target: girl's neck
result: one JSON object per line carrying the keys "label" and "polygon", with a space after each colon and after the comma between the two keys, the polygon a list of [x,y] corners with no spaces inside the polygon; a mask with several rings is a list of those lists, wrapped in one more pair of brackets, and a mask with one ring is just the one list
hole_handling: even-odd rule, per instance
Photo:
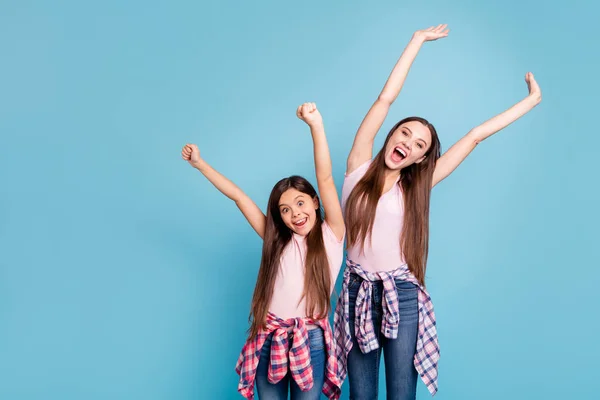
{"label": "girl's neck", "polygon": [[386,167],[384,174],[385,177],[383,191],[382,193],[385,193],[389,191],[392,187],[394,185],[397,183],[400,175],[400,171],[387,168]]}

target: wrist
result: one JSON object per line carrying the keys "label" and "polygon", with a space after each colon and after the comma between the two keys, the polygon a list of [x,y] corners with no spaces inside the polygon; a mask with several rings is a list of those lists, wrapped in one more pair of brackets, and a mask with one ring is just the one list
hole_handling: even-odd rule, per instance
{"label": "wrist", "polygon": [[206,165],[205,161],[201,159],[197,161],[193,161],[190,163],[192,166],[200,171],[202,171]]}
{"label": "wrist", "polygon": [[540,103],[541,101],[541,93],[530,93],[527,97],[528,101],[534,106]]}
{"label": "wrist", "polygon": [[423,35],[419,32],[415,32],[412,37],[410,43],[421,45],[425,42],[425,39]]}
{"label": "wrist", "polygon": [[318,130],[323,129],[323,122],[322,120],[320,121],[314,121],[308,124],[311,130]]}

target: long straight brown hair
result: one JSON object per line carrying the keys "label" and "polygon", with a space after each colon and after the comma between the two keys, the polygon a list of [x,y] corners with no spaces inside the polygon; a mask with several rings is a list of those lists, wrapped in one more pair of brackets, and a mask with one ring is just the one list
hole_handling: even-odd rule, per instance
{"label": "long straight brown hair", "polygon": [[331,279],[329,266],[322,233],[323,216],[321,211],[320,202],[314,187],[304,178],[299,176],[292,176],[281,180],[274,186],[269,198],[261,263],[251,305],[249,337],[254,339],[259,331],[265,327],[266,319],[280,265],[280,260],[283,250],[292,238],[292,231],[286,226],[281,217],[279,207],[279,201],[282,194],[289,189],[293,188],[309,196],[317,201],[316,219],[313,227],[306,237],[307,251],[305,263],[304,289],[302,298],[306,297],[306,315],[315,319],[321,319],[326,317],[330,310],[330,297]]}
{"label": "long straight brown hair", "polygon": [[441,147],[436,130],[427,120],[419,117],[408,117],[395,124],[388,134],[383,146],[374,159],[364,175],[353,189],[346,203],[345,212],[345,219],[347,231],[347,247],[360,243],[362,250],[366,237],[370,239],[375,217],[377,205],[385,184],[385,149],[394,132],[403,124],[413,121],[420,122],[430,130],[432,138],[432,144],[425,154],[425,159],[421,162],[412,164],[401,170],[399,184],[403,193],[404,209],[403,226],[399,242],[404,258],[410,270],[420,283],[424,285],[425,273],[428,253],[430,197],[433,174],[436,162],[440,158]]}

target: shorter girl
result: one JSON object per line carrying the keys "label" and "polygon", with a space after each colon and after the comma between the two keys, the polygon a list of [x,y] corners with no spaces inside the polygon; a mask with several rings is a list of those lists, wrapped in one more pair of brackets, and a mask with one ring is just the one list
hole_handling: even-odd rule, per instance
{"label": "shorter girl", "polygon": [[338,378],[332,331],[327,318],[330,310],[330,298],[343,258],[343,246],[345,230],[341,208],[332,175],[331,161],[321,116],[314,103],[305,103],[297,108],[297,116],[309,125],[313,139],[316,176],[325,214],[323,219],[318,195],[312,185],[304,178],[297,176],[282,179],[274,186],[269,199],[266,217],[251,199],[234,184],[212,168],[202,159],[196,146],[188,144],[182,149],[182,157],[201,172],[218,189],[235,203],[253,228],[263,240],[262,258],[251,306],[249,335],[238,360],[236,371],[240,376],[238,390],[246,399],[253,399],[255,386],[261,400],[287,399],[289,390],[292,399],[304,400],[319,399],[321,391],[330,399],[339,399],[342,381]]}

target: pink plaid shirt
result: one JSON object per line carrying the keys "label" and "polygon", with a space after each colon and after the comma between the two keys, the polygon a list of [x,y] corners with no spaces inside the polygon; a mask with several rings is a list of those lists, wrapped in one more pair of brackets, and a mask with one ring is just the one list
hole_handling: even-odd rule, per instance
{"label": "pink plaid shirt", "polygon": [[362,353],[367,353],[380,347],[379,346],[373,323],[371,312],[372,306],[372,283],[376,281],[383,281],[384,295],[382,300],[383,316],[381,331],[384,336],[391,339],[397,338],[398,332],[398,324],[400,319],[395,279],[411,282],[419,287],[418,300],[419,315],[417,344],[414,359],[414,366],[432,395],[436,394],[437,390],[438,362],[440,356],[434,311],[430,296],[405,265],[393,271],[372,273],[365,271],[358,265],[347,259],[347,267],[344,272],[344,278],[342,292],[338,301],[334,318],[334,325],[336,344],[336,355],[338,363],[338,373],[341,380],[345,379],[347,372],[347,356],[353,345],[350,331],[349,318],[349,281],[351,273],[355,273],[363,279],[355,304],[355,335]]}
{"label": "pink plaid shirt", "polygon": [[[269,312],[266,323],[266,329],[261,331],[254,340],[246,342],[239,357],[236,367],[236,371],[240,376],[238,390],[242,396],[248,399],[254,399],[254,386],[256,373],[263,345],[269,334],[274,331],[271,347],[270,363],[268,371],[268,381],[276,385],[290,371],[292,377],[303,391],[308,391],[314,386],[313,375],[311,362],[307,324],[316,325],[323,330],[327,358],[325,380],[322,391],[328,398],[336,400],[340,398],[342,381],[338,375],[337,359],[333,347],[333,334],[328,320],[314,320],[307,318],[292,318],[284,320],[277,317]],[[290,329],[293,337],[291,344],[288,338]]]}

